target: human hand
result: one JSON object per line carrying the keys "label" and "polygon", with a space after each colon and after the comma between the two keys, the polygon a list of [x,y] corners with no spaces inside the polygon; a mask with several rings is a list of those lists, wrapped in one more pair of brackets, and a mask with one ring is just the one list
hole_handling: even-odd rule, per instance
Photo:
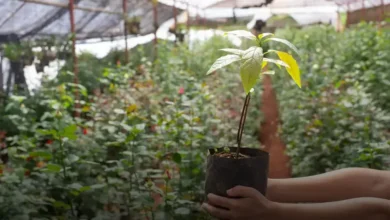
{"label": "human hand", "polygon": [[[228,196],[233,197],[241,197],[237,199],[223,197],[212,194],[208,194],[208,203],[202,204],[202,208],[206,210],[209,214],[220,219],[233,220],[259,220],[276,219],[276,205],[272,202],[268,200],[259,192],[253,188],[241,186],[237,186],[227,191]],[[223,207],[218,209],[216,206]]]}

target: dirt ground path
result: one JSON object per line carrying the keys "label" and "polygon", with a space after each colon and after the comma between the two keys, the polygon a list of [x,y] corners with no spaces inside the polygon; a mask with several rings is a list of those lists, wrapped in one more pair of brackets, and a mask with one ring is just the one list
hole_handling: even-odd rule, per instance
{"label": "dirt ground path", "polygon": [[265,150],[270,153],[270,161],[269,178],[287,178],[291,177],[291,169],[289,165],[290,158],[285,154],[286,146],[278,135],[279,115],[278,104],[275,93],[272,87],[272,81],[270,75],[265,75],[262,82],[263,86],[263,91],[261,103],[261,110],[264,115],[264,119],[260,126],[259,140],[264,147],[265,145]]}

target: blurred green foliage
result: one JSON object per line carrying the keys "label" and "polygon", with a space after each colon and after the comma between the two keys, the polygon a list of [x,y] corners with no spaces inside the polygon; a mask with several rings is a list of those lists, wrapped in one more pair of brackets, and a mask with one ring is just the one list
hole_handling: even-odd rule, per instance
{"label": "blurred green foliage", "polygon": [[389,157],[390,123],[390,80],[390,37],[390,30],[379,30],[373,25],[363,23],[356,27],[341,33],[336,32],[332,27],[322,26],[307,27],[301,30],[286,29],[276,34],[286,38],[299,48],[302,55],[299,63],[302,70],[303,85],[300,91],[291,89],[295,87],[284,74],[276,74],[274,80],[280,105],[282,125],[281,134],[288,145],[288,154],[292,159],[293,174],[297,176],[311,175],[346,167],[367,167],[379,169],[384,169]]}

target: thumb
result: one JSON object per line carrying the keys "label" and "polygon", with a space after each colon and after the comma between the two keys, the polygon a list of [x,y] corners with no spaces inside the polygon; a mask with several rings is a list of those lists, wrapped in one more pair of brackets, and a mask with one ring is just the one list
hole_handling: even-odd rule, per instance
{"label": "thumb", "polygon": [[228,196],[234,197],[251,198],[257,197],[260,193],[256,189],[249,187],[241,186],[237,186],[230,189],[227,192]]}

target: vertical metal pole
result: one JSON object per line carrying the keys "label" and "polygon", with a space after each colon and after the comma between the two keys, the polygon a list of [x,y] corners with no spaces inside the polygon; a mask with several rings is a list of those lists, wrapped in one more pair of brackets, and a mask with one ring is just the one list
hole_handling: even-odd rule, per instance
{"label": "vertical metal pole", "polygon": [[155,57],[157,57],[157,48],[158,40],[157,36],[158,24],[158,9],[157,7],[158,3],[157,1],[153,1],[153,17],[154,23],[153,21],[154,25],[154,47]]}
{"label": "vertical metal pole", "polygon": [[173,0],[173,9],[174,25],[175,40],[175,44],[176,43],[178,39],[177,38],[177,13],[176,4],[176,0]]}
{"label": "vertical metal pole", "polygon": [[127,64],[129,60],[128,44],[127,39],[128,41],[127,34],[128,36],[127,23],[127,0],[123,0],[122,4],[123,8],[124,27],[124,31],[125,47],[125,64]]}
{"label": "vertical metal pole", "polygon": [[3,72],[2,64],[3,60],[3,56],[0,52],[0,98],[1,98],[3,91],[4,87],[3,89],[4,85]]}
{"label": "vertical metal pole", "polygon": [[190,15],[189,4],[187,1],[187,23],[186,24],[187,28],[186,26],[187,30],[187,33],[189,33],[190,25]]}
{"label": "vertical metal pole", "polygon": [[176,0],[173,0],[173,9],[174,23],[174,29],[176,33],[177,25],[177,11],[176,4]]}
{"label": "vertical metal pole", "polygon": [[[79,72],[78,67],[78,59],[76,53],[76,34],[75,29],[74,10],[74,0],[69,0],[69,7],[70,19],[72,38],[72,50],[73,64],[74,80],[74,84],[78,85],[79,84],[78,73]],[[80,103],[78,87],[76,87],[74,91],[75,97],[75,117],[79,117],[80,115],[79,109]]]}

